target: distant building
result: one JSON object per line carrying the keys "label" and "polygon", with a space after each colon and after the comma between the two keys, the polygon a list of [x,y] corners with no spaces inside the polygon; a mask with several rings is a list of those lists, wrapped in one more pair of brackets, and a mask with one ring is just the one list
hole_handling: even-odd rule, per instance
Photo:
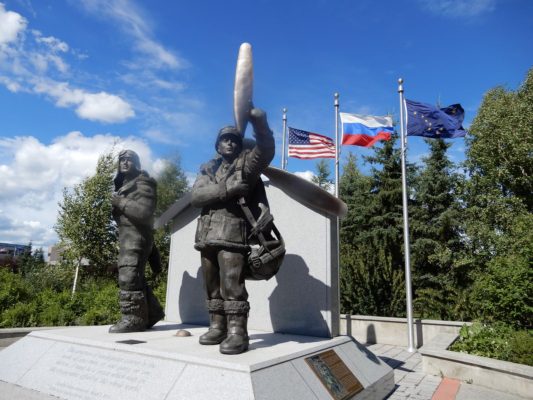
{"label": "distant building", "polygon": [[[65,250],[65,248],[60,246],[59,244],[55,244],[55,245],[50,246],[48,252],[48,264],[53,265],[57,265],[61,263],[64,259],[63,254]],[[89,260],[85,258],[82,258],[81,263],[82,266],[89,266],[90,264]]]}
{"label": "distant building", "polygon": [[16,271],[17,259],[22,255],[31,252],[31,246],[27,245],[4,243],[0,243],[0,267],[9,267],[12,271]]}
{"label": "distant building", "polygon": [[51,265],[55,265],[59,264],[62,260],[63,259],[62,254],[64,250],[57,244],[49,247],[48,256],[48,263]]}

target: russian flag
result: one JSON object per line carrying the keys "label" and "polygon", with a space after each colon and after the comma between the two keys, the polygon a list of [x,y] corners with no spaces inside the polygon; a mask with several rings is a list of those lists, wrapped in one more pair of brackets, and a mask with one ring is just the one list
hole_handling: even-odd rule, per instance
{"label": "russian flag", "polygon": [[342,145],[354,145],[358,146],[369,147],[379,140],[390,140],[391,135],[393,132],[393,126],[392,117],[388,116],[372,116],[343,113],[341,111],[340,115],[343,132]]}

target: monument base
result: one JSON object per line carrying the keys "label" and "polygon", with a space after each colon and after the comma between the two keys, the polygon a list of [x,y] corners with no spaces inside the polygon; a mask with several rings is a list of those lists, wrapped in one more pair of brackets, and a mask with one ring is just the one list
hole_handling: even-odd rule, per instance
{"label": "monument base", "polygon": [[[140,400],[215,399],[219,400],[260,399],[292,400],[325,399],[382,399],[394,389],[393,370],[362,345],[346,335],[331,339],[251,331],[249,352],[232,356],[219,354],[218,346],[203,346],[198,344],[198,337],[206,331],[206,327],[160,323],[151,330],[139,333],[108,334],[109,326],[77,327],[33,332],[0,352],[0,393],[16,392],[19,399],[46,399],[50,396],[71,400],[116,399]],[[178,337],[174,334],[180,329],[187,329],[193,336]]]}

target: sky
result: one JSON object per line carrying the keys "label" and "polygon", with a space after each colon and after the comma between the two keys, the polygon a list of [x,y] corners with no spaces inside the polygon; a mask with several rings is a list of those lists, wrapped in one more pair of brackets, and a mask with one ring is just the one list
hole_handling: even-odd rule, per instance
{"label": "sky", "polygon": [[[499,85],[516,90],[533,64],[533,1],[525,0],[284,0],[200,0],[196,1],[130,0],[0,0],[0,242],[27,244],[46,248],[58,241],[53,227],[64,188],[71,188],[93,173],[99,154],[128,147],[138,152],[144,169],[156,176],[166,159],[180,155],[183,170],[192,181],[200,165],[215,155],[214,141],[219,128],[234,123],[232,102],[236,59],[240,43],[250,42],[254,52],[254,105],[266,110],[278,148],[272,165],[281,166],[282,109],[287,108],[288,126],[335,137],[334,93],[339,93],[340,112],[399,117],[398,78],[404,78],[405,98],[444,106],[460,102],[466,111],[465,128],[471,123],[486,91]],[[419,163],[428,150],[422,138],[412,137],[408,139],[408,160]],[[289,159],[288,170],[308,178],[316,171],[316,161]],[[343,146],[340,165],[351,150],[365,171],[364,156],[373,154],[372,149]],[[464,139],[454,139],[448,155],[455,163],[464,160]]]}

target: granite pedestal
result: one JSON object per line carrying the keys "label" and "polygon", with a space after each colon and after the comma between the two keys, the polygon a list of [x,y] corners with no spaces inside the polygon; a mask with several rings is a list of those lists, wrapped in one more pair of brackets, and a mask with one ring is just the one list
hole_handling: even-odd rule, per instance
{"label": "granite pedestal", "polygon": [[[339,336],[332,339],[257,331],[250,331],[250,348],[248,352],[234,356],[221,356],[217,346],[200,346],[197,338],[206,331],[206,327],[161,323],[153,329],[143,333],[107,334],[108,326],[69,328],[34,332],[0,352],[0,382],[20,399],[49,399],[51,395],[63,399],[114,399],[142,400],[213,399],[221,400],[260,399],[289,400],[367,398],[383,399],[394,387],[393,371],[366,348],[347,336]],[[318,360],[326,353],[338,360],[336,368],[344,367],[344,378],[339,371],[320,372],[310,360]],[[346,389],[355,382],[361,386],[357,394],[347,394]],[[186,329],[193,335],[189,337],[175,337],[177,329]],[[338,379],[337,385],[329,378]]]}

